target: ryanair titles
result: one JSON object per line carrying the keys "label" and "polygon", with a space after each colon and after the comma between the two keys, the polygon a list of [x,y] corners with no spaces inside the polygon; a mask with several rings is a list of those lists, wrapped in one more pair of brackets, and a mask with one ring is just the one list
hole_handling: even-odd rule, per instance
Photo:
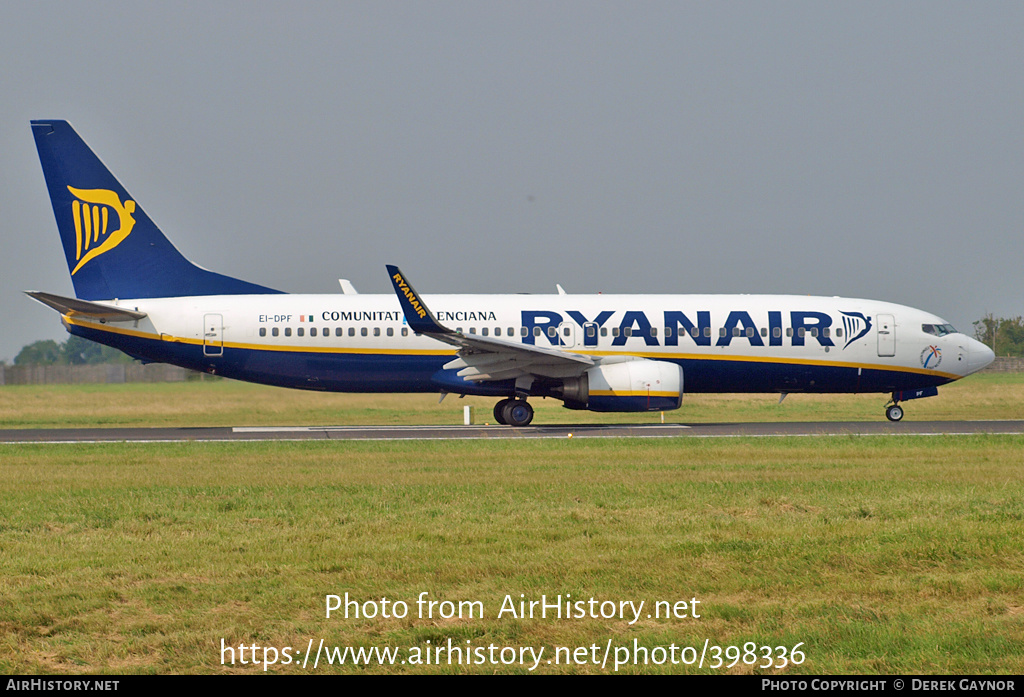
{"label": "ryanair titles", "polygon": [[[533,345],[542,337],[551,345],[564,346],[562,325],[568,321],[585,329],[594,328],[594,332],[584,331],[581,343],[585,346],[597,346],[599,330],[602,335],[608,326],[612,327],[612,346],[624,346],[629,341],[643,340],[646,346],[678,346],[683,337],[699,346],[730,346],[733,341],[746,341],[751,346],[782,346],[784,341],[791,346],[804,346],[808,339],[824,347],[836,346],[831,338],[833,319],[828,313],[813,311],[790,311],[787,318],[782,311],[768,311],[758,323],[747,311],[735,310],[730,312],[723,323],[712,324],[711,311],[688,312],[667,309],[654,323],[644,311],[623,311],[616,321],[610,321],[618,313],[609,310],[600,312],[589,318],[579,311],[567,310],[568,319],[558,312],[523,310],[522,324],[526,331],[522,338],[524,343]],[[863,330],[856,336],[850,337],[846,345],[866,334],[871,325],[865,321]]]}
{"label": "ryanair titles", "polygon": [[404,296],[406,302],[411,310],[421,319],[425,318],[427,313],[416,294],[403,278],[400,273],[393,273],[392,279],[396,289],[399,293],[400,297]]}

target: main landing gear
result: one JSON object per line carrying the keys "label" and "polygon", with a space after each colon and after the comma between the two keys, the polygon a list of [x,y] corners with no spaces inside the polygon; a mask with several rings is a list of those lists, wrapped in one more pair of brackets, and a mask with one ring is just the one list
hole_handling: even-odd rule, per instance
{"label": "main landing gear", "polygon": [[525,399],[509,398],[498,402],[494,408],[494,418],[499,424],[508,425],[519,427],[527,426],[532,420],[534,415],[534,411],[531,405]]}

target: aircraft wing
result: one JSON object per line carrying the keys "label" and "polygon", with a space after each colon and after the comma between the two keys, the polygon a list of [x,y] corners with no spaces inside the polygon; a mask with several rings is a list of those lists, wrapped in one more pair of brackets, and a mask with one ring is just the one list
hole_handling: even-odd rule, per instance
{"label": "aircraft wing", "polygon": [[25,293],[34,299],[58,311],[63,315],[80,316],[107,322],[136,321],[146,317],[146,313],[90,301],[81,300],[38,291],[25,291]]}
{"label": "aircraft wing", "polygon": [[403,273],[394,265],[386,265],[409,327],[414,331],[459,348],[458,357],[445,365],[444,369],[459,369],[458,376],[474,381],[492,381],[512,379],[530,375],[549,377],[571,377],[579,375],[595,364],[593,359],[585,355],[515,342],[494,337],[486,337],[458,332],[441,324],[410,285]]}

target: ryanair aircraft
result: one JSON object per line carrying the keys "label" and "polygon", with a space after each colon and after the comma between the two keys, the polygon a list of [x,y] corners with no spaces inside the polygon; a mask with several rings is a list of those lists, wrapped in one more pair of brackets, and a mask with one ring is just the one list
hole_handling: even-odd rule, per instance
{"label": "ryanair aircraft", "polygon": [[995,359],[992,350],[932,314],[892,303],[835,297],[728,295],[570,295],[560,291],[557,295],[420,295],[397,267],[386,267],[396,295],[362,295],[343,280],[343,294],[295,295],[208,271],[183,257],[66,121],[48,120],[31,123],[75,292],[75,299],[31,290],[28,295],[58,311],[68,332],[118,349],[144,362],[164,362],[235,379],[301,389],[356,392],[425,392],[496,396],[495,421],[526,427],[534,416],[528,397],[554,397],[568,408],[612,412],[657,411],[679,408],[686,392],[791,393],[891,393],[885,415],[894,422],[903,417],[902,401],[936,395],[938,387],[980,370]]}

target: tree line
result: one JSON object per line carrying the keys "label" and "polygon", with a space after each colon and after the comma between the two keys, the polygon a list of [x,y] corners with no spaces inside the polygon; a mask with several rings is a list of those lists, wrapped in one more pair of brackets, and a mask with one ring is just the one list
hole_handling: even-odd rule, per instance
{"label": "tree line", "polygon": [[[73,335],[63,342],[48,340],[38,341],[25,346],[14,359],[14,365],[79,365],[117,363],[130,363],[134,360],[118,350]],[[1024,319],[1020,316],[1013,318],[995,317],[990,313],[973,323],[975,338],[993,349],[997,356],[1008,357],[1024,357]]]}
{"label": "tree line", "polygon": [[51,340],[41,340],[25,346],[14,359],[14,365],[80,365],[120,363],[132,363],[133,359],[119,350],[73,335],[63,342]]}
{"label": "tree line", "polygon": [[1007,318],[995,317],[991,314],[987,314],[982,319],[974,322],[975,338],[993,349],[996,356],[1009,357],[1024,357],[1024,319],[1020,316],[1013,318]]}

